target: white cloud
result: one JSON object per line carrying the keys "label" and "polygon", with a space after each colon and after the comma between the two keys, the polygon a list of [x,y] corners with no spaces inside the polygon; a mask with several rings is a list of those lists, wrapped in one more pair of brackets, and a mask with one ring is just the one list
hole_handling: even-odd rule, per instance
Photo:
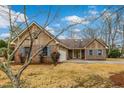
{"label": "white cloud", "polygon": [[[0,6],[0,28],[7,28],[9,25],[9,10],[7,6]],[[24,22],[25,21],[24,16],[24,14],[23,13],[17,12],[13,10],[11,10],[11,18],[12,22],[14,22],[16,18],[16,22]],[[18,17],[17,18],[17,16],[18,16]]]}
{"label": "white cloud", "polygon": [[56,33],[54,32],[56,31],[52,28],[48,26],[47,25],[46,30],[47,30],[52,34]]}
{"label": "white cloud", "polygon": [[79,35],[75,34],[74,34],[73,38],[76,39],[81,39],[81,37]]}
{"label": "white cloud", "polygon": [[98,11],[94,10],[89,10],[89,13],[93,15],[97,15],[98,13]]}
{"label": "white cloud", "polygon": [[63,35],[62,35],[57,38],[61,39],[65,39],[67,38]]}
{"label": "white cloud", "polygon": [[118,29],[117,31],[119,34],[123,34],[123,31]]}
{"label": "white cloud", "polygon": [[80,32],[80,29],[73,29],[74,32]]}
{"label": "white cloud", "polygon": [[88,24],[90,22],[84,18],[74,15],[70,16],[67,16],[61,20],[64,20],[70,22],[68,23],[74,24],[79,23],[84,24]]}
{"label": "white cloud", "polygon": [[60,27],[60,24],[55,24],[52,26],[59,27]]}
{"label": "white cloud", "polygon": [[5,38],[9,37],[11,35],[8,33],[1,33],[0,36],[0,38],[4,39]]}

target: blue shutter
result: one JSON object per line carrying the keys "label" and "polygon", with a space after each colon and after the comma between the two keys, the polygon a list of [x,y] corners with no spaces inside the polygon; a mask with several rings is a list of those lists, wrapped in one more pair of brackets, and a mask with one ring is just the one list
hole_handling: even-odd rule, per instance
{"label": "blue shutter", "polygon": [[94,51],[94,55],[98,55],[98,50],[96,48]]}
{"label": "blue shutter", "polygon": [[85,55],[89,55],[89,50],[85,49]]}
{"label": "blue shutter", "polygon": [[47,48],[47,56],[50,56],[51,52],[51,47],[49,45]]}
{"label": "blue shutter", "polygon": [[24,56],[25,58],[25,48],[21,47],[23,48],[20,48],[20,52],[23,58]]}

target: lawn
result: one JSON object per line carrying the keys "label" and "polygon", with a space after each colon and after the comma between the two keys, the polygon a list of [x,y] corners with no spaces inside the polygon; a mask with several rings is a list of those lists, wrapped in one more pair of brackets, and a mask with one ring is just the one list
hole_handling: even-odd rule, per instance
{"label": "lawn", "polygon": [[[22,83],[22,87],[34,87],[32,88],[39,87],[46,87],[50,88],[57,87],[114,87],[109,79],[109,75],[110,76],[114,73],[118,73],[124,71],[124,65],[122,64],[84,64],[68,63],[64,63],[56,66],[56,67],[52,65],[31,65],[27,68],[23,74],[21,79]],[[10,82],[6,76],[1,70],[0,72],[0,87],[11,87]],[[16,70],[21,66],[19,65],[15,65],[11,67],[13,67],[14,71],[18,71]]]}

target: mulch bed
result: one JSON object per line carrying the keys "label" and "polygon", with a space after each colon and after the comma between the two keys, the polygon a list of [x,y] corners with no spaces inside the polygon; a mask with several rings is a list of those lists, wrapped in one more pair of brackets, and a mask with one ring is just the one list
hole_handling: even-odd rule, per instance
{"label": "mulch bed", "polygon": [[109,78],[113,83],[114,86],[120,87],[124,87],[124,72],[119,72],[121,73],[116,73],[110,76]]}

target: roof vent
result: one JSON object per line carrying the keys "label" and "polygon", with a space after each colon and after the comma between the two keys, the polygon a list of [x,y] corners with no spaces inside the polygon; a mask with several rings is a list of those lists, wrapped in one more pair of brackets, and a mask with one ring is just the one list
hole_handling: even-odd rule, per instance
{"label": "roof vent", "polygon": [[77,39],[74,40],[77,41]]}

